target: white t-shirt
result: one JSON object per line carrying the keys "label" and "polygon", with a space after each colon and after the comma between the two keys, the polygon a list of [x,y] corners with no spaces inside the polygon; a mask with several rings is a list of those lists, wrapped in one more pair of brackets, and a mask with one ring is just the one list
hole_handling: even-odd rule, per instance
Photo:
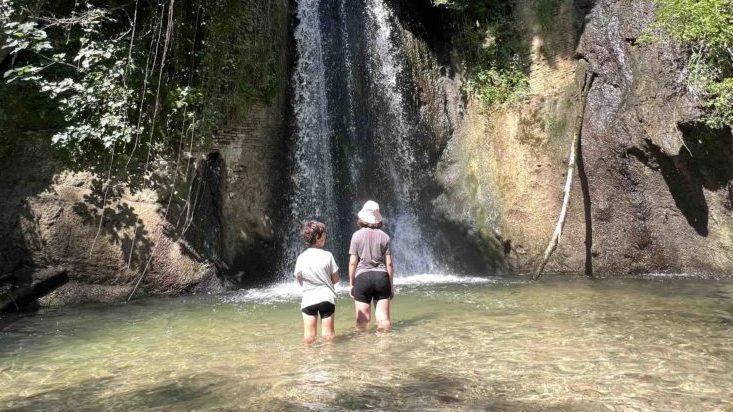
{"label": "white t-shirt", "polygon": [[309,248],[298,256],[294,271],[296,278],[300,271],[303,279],[302,289],[303,293],[301,305],[301,309],[316,304],[326,301],[335,304],[335,288],[331,281],[331,275],[339,270],[334,258],[330,252],[317,248]]}

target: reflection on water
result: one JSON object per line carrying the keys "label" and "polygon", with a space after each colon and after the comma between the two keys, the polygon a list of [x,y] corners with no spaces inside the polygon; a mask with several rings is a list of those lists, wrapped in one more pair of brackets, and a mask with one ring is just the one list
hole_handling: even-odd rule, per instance
{"label": "reflection on water", "polygon": [[[429,410],[452,411],[489,410],[561,411],[640,410],[732,410],[733,400],[733,283],[720,281],[671,278],[596,281],[548,279],[540,283],[494,279],[464,283],[437,277],[416,282],[403,281],[394,303],[394,330],[391,334],[353,333],[353,307],[342,290],[337,306],[338,341],[305,347],[300,343],[302,327],[297,296],[275,288],[236,293],[229,296],[146,300],[124,305],[104,306],[96,305],[47,309],[36,316],[19,319],[0,333],[0,410],[45,410]],[[276,300],[264,295],[280,294]]]}

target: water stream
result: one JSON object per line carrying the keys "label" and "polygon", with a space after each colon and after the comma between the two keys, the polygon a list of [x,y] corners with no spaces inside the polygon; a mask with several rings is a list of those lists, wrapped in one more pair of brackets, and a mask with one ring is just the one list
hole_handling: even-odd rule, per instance
{"label": "water stream", "polygon": [[426,275],[399,279],[394,304],[394,332],[355,334],[351,300],[340,289],[337,305],[337,342],[306,347],[300,343],[302,329],[297,291],[293,283],[237,292],[228,295],[142,300],[127,304],[45,308],[38,315],[19,319],[0,333],[0,409],[12,411],[74,410],[78,411],[123,410],[210,411],[237,410],[346,411],[350,410],[431,411],[505,410],[510,411],[721,411],[733,409],[733,282],[663,277],[593,281],[582,279],[547,279],[537,284],[514,278],[474,278]]}
{"label": "water stream", "polygon": [[282,272],[286,273],[301,249],[297,232],[303,220],[318,219],[328,224],[330,236],[326,248],[332,250],[340,262],[345,262],[350,236],[355,229],[356,212],[367,199],[379,201],[386,219],[386,230],[393,238],[393,249],[398,274],[424,273],[436,270],[440,264],[429,241],[434,237],[423,235],[429,225],[425,220],[429,206],[420,201],[421,179],[425,179],[427,169],[420,159],[417,141],[428,137],[418,134],[418,113],[406,102],[412,89],[406,76],[397,19],[383,0],[309,0],[299,2],[295,35],[298,57],[293,79],[295,123],[293,146],[294,171],[286,247]]}
{"label": "water stream", "polygon": [[297,128],[297,138],[294,149],[295,168],[292,175],[294,193],[291,197],[291,212],[290,229],[286,246],[287,254],[285,263],[292,267],[293,259],[301,249],[299,236],[300,222],[317,217],[329,227],[334,227],[337,213],[333,164],[330,140],[330,130],[327,98],[326,93],[326,69],[323,59],[323,42],[320,27],[321,13],[318,0],[301,0],[299,4],[297,16],[299,23],[294,34],[299,53],[293,81],[295,91],[293,104]]}

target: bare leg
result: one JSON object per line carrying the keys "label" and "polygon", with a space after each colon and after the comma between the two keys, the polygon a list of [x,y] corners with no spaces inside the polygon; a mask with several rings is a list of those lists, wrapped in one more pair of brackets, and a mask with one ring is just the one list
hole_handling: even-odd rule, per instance
{"label": "bare leg", "polygon": [[322,335],[324,339],[330,341],[335,338],[335,313],[327,318],[322,318]]}
{"label": "bare leg", "polygon": [[371,317],[371,304],[355,301],[356,319],[356,327],[358,331],[364,331],[367,327],[370,321]]}
{"label": "bare leg", "polygon": [[317,316],[311,316],[304,313],[303,312],[304,332],[304,336],[303,340],[305,344],[310,344],[316,341],[317,335],[317,326],[318,320]]}
{"label": "bare leg", "polygon": [[383,331],[387,331],[391,330],[391,324],[390,309],[391,299],[381,299],[376,302],[375,314],[377,323],[378,330]]}

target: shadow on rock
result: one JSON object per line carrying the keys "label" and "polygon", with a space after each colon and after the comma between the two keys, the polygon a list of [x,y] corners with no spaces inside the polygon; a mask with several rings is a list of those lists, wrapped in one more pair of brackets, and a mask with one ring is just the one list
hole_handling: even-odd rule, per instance
{"label": "shadow on rock", "polygon": [[107,188],[104,181],[95,178],[91,183],[92,189],[91,193],[84,196],[83,202],[78,202],[71,208],[81,218],[84,225],[93,226],[98,226],[100,238],[119,246],[122,254],[127,260],[132,269],[138,269],[150,254],[153,244],[149,237],[149,233],[143,221],[136,212],[133,206],[122,200],[121,193],[124,188],[122,182],[112,182]]}
{"label": "shadow on rock", "polygon": [[693,122],[678,125],[683,136],[684,144],[676,156],[668,156],[657,146],[649,141],[643,149],[630,148],[627,152],[652,169],[661,172],[677,207],[690,225],[701,236],[707,236],[709,232],[708,226],[710,209],[706,200],[704,190],[712,191],[727,190],[728,195],[725,207],[731,210],[733,206],[731,199],[733,192],[733,165],[729,160],[733,155],[733,135],[730,128],[712,129],[703,123]]}

